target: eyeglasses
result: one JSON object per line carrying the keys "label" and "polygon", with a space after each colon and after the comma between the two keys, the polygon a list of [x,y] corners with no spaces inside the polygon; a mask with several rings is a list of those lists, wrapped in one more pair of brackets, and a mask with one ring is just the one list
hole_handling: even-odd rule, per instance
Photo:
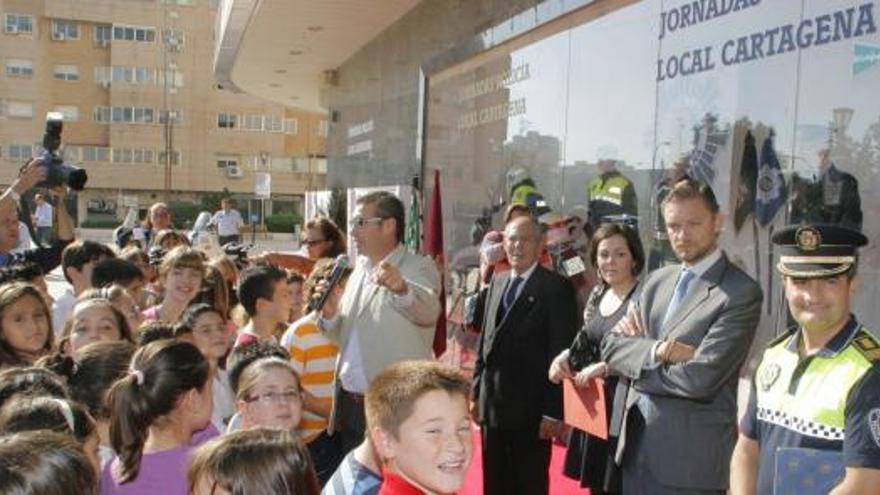
{"label": "eyeglasses", "polygon": [[246,399],[246,402],[250,403],[255,402],[259,402],[265,405],[278,404],[297,403],[301,402],[302,398],[300,391],[288,391],[286,392],[269,392],[253,396]]}
{"label": "eyeglasses", "polygon": [[304,239],[302,242],[304,245],[309,246],[315,245],[326,241],[326,239]]}
{"label": "eyeglasses", "polygon": [[351,220],[350,225],[353,228],[362,228],[368,224],[379,224],[384,221],[388,217],[378,217],[368,218],[356,217]]}

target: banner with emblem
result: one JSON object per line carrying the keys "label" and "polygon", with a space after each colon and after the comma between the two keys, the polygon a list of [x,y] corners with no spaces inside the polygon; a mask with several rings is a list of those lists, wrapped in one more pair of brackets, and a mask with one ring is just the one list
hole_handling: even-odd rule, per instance
{"label": "banner with emblem", "polygon": [[770,224],[778,211],[785,203],[787,199],[787,193],[786,186],[779,161],[774,146],[774,133],[771,129],[770,135],[763,142],[756,186],[755,209],[756,220],[762,228]]}

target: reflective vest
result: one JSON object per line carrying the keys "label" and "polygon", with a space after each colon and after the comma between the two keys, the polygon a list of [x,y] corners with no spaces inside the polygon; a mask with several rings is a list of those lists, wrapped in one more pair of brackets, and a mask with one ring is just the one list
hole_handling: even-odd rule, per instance
{"label": "reflective vest", "polygon": [[589,201],[604,201],[619,207],[623,207],[623,198],[624,192],[631,184],[630,180],[620,174],[616,174],[604,180],[602,176],[593,178],[588,185],[588,195]]}
{"label": "reflective vest", "polygon": [[536,201],[542,197],[535,186],[528,184],[522,184],[515,187],[512,194],[510,203],[513,205],[521,205],[529,207],[533,207],[536,206]]}
{"label": "reflective vest", "polygon": [[829,356],[816,355],[800,359],[797,350],[788,349],[790,340],[796,338],[796,334],[789,334],[772,344],[766,351],[755,375],[756,409],[757,419],[788,429],[805,436],[834,441],[844,440],[845,412],[849,391],[880,357],[880,345],[864,328],[860,328],[848,345],[835,355]]}

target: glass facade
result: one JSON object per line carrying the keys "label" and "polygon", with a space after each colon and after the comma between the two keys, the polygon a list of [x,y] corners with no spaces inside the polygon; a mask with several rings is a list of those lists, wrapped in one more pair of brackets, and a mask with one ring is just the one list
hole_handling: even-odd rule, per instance
{"label": "glass facade", "polygon": [[486,225],[499,226],[504,209],[523,180],[527,178],[553,211],[586,217],[589,207],[588,183],[611,163],[634,185],[639,231],[655,266],[664,260],[663,228],[658,219],[658,197],[666,179],[685,172],[711,183],[726,219],[720,241],[729,257],[760,282],[765,292],[760,342],[788,325],[770,235],[788,222],[810,219],[861,228],[873,242],[861,252],[860,273],[862,281],[854,305],[856,314],[870,328],[880,316],[880,286],[872,282],[880,276],[880,221],[869,214],[880,202],[880,69],[880,2],[861,0],[676,0],[615,3],[622,6],[609,13],[587,8],[427,77],[425,178],[441,170],[447,260],[464,259]]}

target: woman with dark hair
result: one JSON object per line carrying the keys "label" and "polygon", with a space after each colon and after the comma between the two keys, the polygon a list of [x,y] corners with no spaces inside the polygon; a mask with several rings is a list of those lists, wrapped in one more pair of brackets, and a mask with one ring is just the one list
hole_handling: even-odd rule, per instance
{"label": "woman with dark hair", "polygon": [[194,452],[188,471],[189,489],[193,495],[211,495],[220,492],[232,495],[318,495],[320,490],[308,452],[295,434],[284,430],[260,428],[231,433],[203,445]]}
{"label": "woman with dark hair", "polygon": [[97,477],[82,449],[71,436],[49,431],[29,431],[0,437],[0,493],[26,495],[98,495]]}
{"label": "woman with dark hair", "polygon": [[209,364],[198,349],[190,343],[174,339],[155,341],[138,350],[134,356],[127,374],[112,386],[107,399],[111,410],[110,438],[117,457],[103,469],[100,491],[104,494],[186,494],[186,461],[192,449],[216,435],[218,431],[211,425],[212,397]]}
{"label": "woman with dark hair", "polygon": [[[584,325],[575,338],[570,348],[555,358],[549,370],[549,377],[552,382],[559,383],[564,379],[571,379],[576,387],[586,387],[593,378],[605,376],[607,369],[605,363],[601,361],[599,347],[604,335],[611,330],[626,313],[629,302],[636,291],[645,260],[643,248],[635,230],[623,224],[603,224],[595,232],[591,241],[590,260],[597,273],[599,281],[590,294],[584,312]],[[611,435],[608,441],[587,434],[578,430],[572,432],[566,458],[565,475],[580,480],[581,486],[590,488],[592,494],[621,493],[620,473],[613,461],[620,425],[610,424],[609,431]],[[605,384],[606,410],[610,411],[619,381],[613,377],[606,377]]]}
{"label": "woman with dark hair", "polygon": [[336,258],[337,256],[346,252],[346,244],[344,239],[344,235],[337,225],[331,219],[322,216],[318,216],[306,222],[303,243],[307,248],[309,257],[313,260],[317,260],[321,258]]}
{"label": "woman with dark hair", "polygon": [[49,352],[52,345],[51,314],[43,296],[32,284],[18,282],[0,285],[0,369],[16,366],[25,366],[33,364],[39,357]]}

